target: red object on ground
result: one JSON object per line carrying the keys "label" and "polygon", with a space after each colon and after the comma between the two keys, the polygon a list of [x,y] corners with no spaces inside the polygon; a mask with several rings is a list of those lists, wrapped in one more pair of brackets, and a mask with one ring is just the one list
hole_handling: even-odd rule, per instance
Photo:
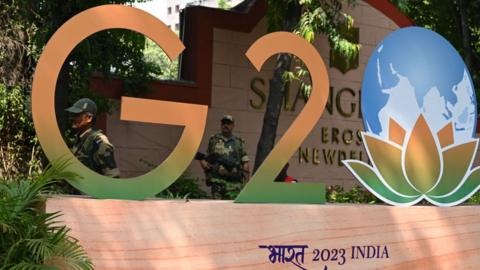
{"label": "red object on ground", "polygon": [[294,183],[298,182],[298,180],[292,177],[287,175],[284,180],[284,182]]}

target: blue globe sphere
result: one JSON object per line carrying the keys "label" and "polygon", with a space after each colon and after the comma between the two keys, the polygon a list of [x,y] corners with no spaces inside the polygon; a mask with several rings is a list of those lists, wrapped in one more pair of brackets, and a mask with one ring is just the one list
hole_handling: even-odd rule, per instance
{"label": "blue globe sphere", "polygon": [[367,132],[375,134],[384,139],[388,139],[388,125],[390,117],[394,120],[408,132],[412,129],[420,114],[423,114],[432,132],[436,133],[451,121],[454,128],[454,143],[462,143],[470,140],[475,135],[476,125],[476,100],[474,88],[467,68],[459,54],[449,42],[437,33],[420,27],[409,27],[400,29],[390,34],[376,47],[371,56],[366,67],[362,84],[362,109],[364,125]]}

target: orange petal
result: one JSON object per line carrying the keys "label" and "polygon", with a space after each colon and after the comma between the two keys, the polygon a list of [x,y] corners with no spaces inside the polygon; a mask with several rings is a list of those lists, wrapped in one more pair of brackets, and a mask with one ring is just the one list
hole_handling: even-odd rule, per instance
{"label": "orange petal", "polygon": [[445,126],[437,133],[440,144],[442,148],[443,148],[450,145],[454,143],[454,136],[452,124],[450,121],[446,126]]}
{"label": "orange petal", "polygon": [[396,121],[391,118],[389,120],[389,140],[401,146],[403,145],[404,140],[406,132],[405,131]]}
{"label": "orange petal", "polygon": [[415,124],[406,148],[405,159],[405,168],[406,174],[411,183],[421,192],[424,193],[428,192],[435,184],[439,178],[441,165],[440,154],[431,131],[422,114],[420,115]]}

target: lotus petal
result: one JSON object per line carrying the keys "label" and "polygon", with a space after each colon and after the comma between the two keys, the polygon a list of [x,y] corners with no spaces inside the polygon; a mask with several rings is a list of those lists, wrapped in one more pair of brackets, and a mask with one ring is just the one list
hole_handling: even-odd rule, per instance
{"label": "lotus petal", "polygon": [[365,133],[363,133],[364,138],[363,139],[365,146],[368,150],[369,156],[374,166],[379,172],[386,183],[394,190],[398,193],[407,196],[416,196],[420,193],[414,189],[408,182],[404,175],[402,168],[402,150],[389,143]]}
{"label": "lotus petal", "polygon": [[406,132],[394,119],[390,118],[389,123],[389,140],[399,145],[399,146],[403,146],[404,141],[406,133]]}
{"label": "lotus petal", "polygon": [[422,114],[420,115],[415,124],[405,150],[405,170],[407,177],[415,188],[422,193],[427,193],[437,182],[441,172],[441,163],[439,151],[432,133]]}
{"label": "lotus petal", "polygon": [[444,165],[442,177],[437,185],[434,189],[427,193],[430,196],[439,196],[446,195],[453,191],[460,183],[464,178],[465,175],[470,167],[474,157],[475,151],[477,148],[477,140],[469,142],[450,148],[442,152]]}
{"label": "lotus petal", "polygon": [[448,124],[444,126],[441,130],[437,132],[437,134],[441,147],[444,148],[454,143],[454,133],[452,125],[452,122],[449,122]]}
{"label": "lotus petal", "polygon": [[401,206],[412,205],[416,203],[421,198],[420,195],[413,197],[400,196],[390,190],[380,179],[374,170],[369,165],[357,160],[344,160],[343,163],[366,188],[376,196],[376,197],[389,204]]}
{"label": "lotus petal", "polygon": [[480,167],[476,167],[471,173],[466,180],[455,192],[448,196],[442,197],[432,197],[427,195],[426,199],[433,204],[440,206],[452,206],[457,205],[465,201],[480,189]]}

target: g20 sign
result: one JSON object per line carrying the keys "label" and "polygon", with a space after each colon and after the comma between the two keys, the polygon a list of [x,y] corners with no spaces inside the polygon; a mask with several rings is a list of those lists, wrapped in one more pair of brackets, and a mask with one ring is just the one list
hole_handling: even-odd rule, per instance
{"label": "g20 sign", "polygon": [[[121,120],[134,121],[184,126],[183,132],[177,145],[164,162],[148,173],[135,178],[118,180],[101,175],[89,169],[76,159],[65,144],[57,126],[54,107],[55,86],[60,68],[70,52],[79,42],[98,31],[115,28],[123,28],[139,32],[147,36],[159,45],[171,59],[175,59],[184,49],[182,42],[164,23],[147,13],[135,8],[117,5],[106,5],[90,9],[76,15],[59,28],[47,44],[39,60],[34,77],[32,93],[32,108],[35,127],[43,149],[50,161],[65,157],[73,161],[69,169],[83,178],[79,181],[69,181],[77,188],[86,193],[99,198],[140,199],[155,195],[166,188],[176,180],[188,166],[198,149],[204,132],[208,107],[204,105],[200,105],[125,97],[121,98]],[[311,99],[236,199],[238,202],[324,203],[324,184],[281,185],[272,181],[313,128],[320,117],[327,101],[329,83],[327,71],[320,56],[314,47],[301,38],[291,33],[280,32],[264,36],[255,42],[245,55],[258,70],[269,57],[282,52],[294,54],[303,60],[310,71],[313,85]]]}
{"label": "g20 sign", "polygon": [[[86,193],[99,198],[142,199],[159,193],[175,181],[188,166],[198,149],[205,129],[208,107],[203,105],[124,97],[121,100],[121,120],[184,126],[183,132],[176,147],[163,163],[144,175],[129,179],[113,179],[99,174],[89,169],[76,159],[65,144],[56,123],[54,100],[56,82],[60,68],[69,54],[80,41],[99,31],[116,28],[129,29],[146,35],[160,46],[171,59],[175,59],[184,49],[182,42],[164,23],[149,14],[135,8],[117,5],[106,5],[90,9],[76,15],[59,28],[47,44],[40,58],[35,73],[32,92],[32,110],[36,131],[45,153],[50,161],[64,157],[72,159],[69,169],[83,178],[79,181],[69,181],[72,185]],[[381,105],[385,94],[394,96],[393,91],[405,88],[405,81],[400,69],[392,62],[392,72],[398,75],[398,89],[392,86],[389,93],[384,91],[375,96],[365,83],[371,75],[372,57],[368,65],[363,87],[362,102],[366,131],[364,136],[373,166],[355,161],[345,161],[346,165],[365,186],[381,199],[391,204],[413,204],[424,198],[434,202],[447,200],[443,205],[453,205],[466,199],[480,187],[480,178],[476,169],[472,171],[466,165],[456,159],[466,148],[472,156],[477,146],[477,139],[465,140],[465,132],[461,140],[457,140],[457,120],[452,120],[450,128],[445,127],[434,136],[428,124],[430,120],[422,114],[423,107],[419,107],[416,124],[405,125],[400,119],[404,119],[404,112],[379,109],[383,121],[387,112],[390,130],[370,124],[370,103]],[[329,80],[326,68],[316,49],[303,39],[291,33],[277,32],[259,38],[247,51],[246,56],[258,71],[269,57],[279,53],[291,53],[302,59],[310,72],[312,84],[311,96],[307,104],[238,196],[236,202],[324,203],[324,185],[317,183],[285,184],[272,182],[278,173],[317,123],[325,107],[329,90]],[[460,99],[446,107],[447,112],[458,103],[464,105],[464,99]],[[463,166],[464,178],[458,174],[459,166]],[[465,75],[471,88],[470,76],[465,68]],[[399,31],[413,31],[420,28],[408,28]],[[375,140],[389,138],[393,143]],[[422,40],[411,40],[422,46]],[[433,108],[439,105],[426,102]],[[473,92],[466,92],[474,100]],[[420,156],[422,160],[418,163],[415,158]],[[432,49],[419,47],[420,51]],[[380,76],[380,88],[384,85]],[[471,119],[469,109],[466,118]],[[395,52],[401,58],[401,52]],[[392,99],[391,103],[399,102]]]}

